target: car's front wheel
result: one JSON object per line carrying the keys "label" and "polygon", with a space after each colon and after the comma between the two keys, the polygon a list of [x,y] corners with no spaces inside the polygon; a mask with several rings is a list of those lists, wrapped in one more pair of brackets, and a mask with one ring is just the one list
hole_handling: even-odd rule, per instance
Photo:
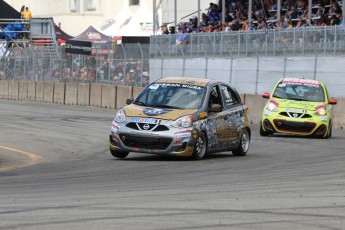
{"label": "car's front wheel", "polygon": [[237,149],[233,150],[232,152],[234,156],[245,156],[247,153],[249,149],[250,139],[250,134],[248,129],[244,129],[241,138],[240,143]]}
{"label": "car's front wheel", "polygon": [[325,139],[331,138],[332,134],[332,123],[330,120],[328,127],[326,136],[322,137]]}
{"label": "car's front wheel", "polygon": [[264,130],[262,124],[260,124],[260,136],[268,136],[270,133],[269,132]]}
{"label": "car's front wheel", "polygon": [[196,160],[201,159],[203,158],[206,152],[207,148],[207,144],[206,135],[202,132],[201,131],[198,135],[198,138],[197,136],[196,141],[194,149],[192,156],[192,158]]}
{"label": "car's front wheel", "polygon": [[127,157],[129,153],[130,152],[123,152],[117,151],[110,149],[111,154],[115,157],[117,158],[121,158],[122,159]]}

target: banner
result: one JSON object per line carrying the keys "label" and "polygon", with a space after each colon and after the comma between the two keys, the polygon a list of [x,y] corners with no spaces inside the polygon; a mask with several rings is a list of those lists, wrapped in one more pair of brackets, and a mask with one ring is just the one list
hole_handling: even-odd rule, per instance
{"label": "banner", "polygon": [[65,47],[65,51],[66,53],[75,54],[87,55],[91,55],[92,49],[92,42],[88,41],[87,41],[68,40],[67,41]]}

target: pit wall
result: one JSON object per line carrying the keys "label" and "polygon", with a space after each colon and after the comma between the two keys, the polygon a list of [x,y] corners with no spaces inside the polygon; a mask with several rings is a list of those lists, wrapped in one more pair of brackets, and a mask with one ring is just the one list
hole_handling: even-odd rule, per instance
{"label": "pit wall", "polygon": [[[89,106],[112,109],[118,109],[126,105],[125,103],[127,98],[138,96],[143,89],[143,87],[138,87],[120,86],[105,84],[73,83],[51,82],[37,82],[15,81],[0,80],[0,99],[17,100],[52,103],[60,104],[84,106]],[[260,95],[244,94],[241,95],[242,101],[249,107],[249,118],[250,124],[259,124],[261,119],[262,110],[268,100],[263,98]],[[345,98],[337,98],[337,105],[334,106],[333,128],[345,128]]]}

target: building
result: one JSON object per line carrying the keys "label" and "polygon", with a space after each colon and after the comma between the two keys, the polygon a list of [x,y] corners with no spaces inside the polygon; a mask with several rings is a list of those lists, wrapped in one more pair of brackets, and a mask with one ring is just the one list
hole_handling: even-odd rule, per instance
{"label": "building", "polygon": [[[28,6],[34,17],[53,17],[56,24],[60,25],[65,32],[73,36],[77,36],[91,25],[102,32],[110,36],[149,36],[153,34],[153,5],[156,1],[157,12],[156,17],[159,26],[163,24],[173,24],[175,16],[175,0],[43,0],[4,0],[10,5],[19,11],[23,5]],[[190,0],[186,1],[180,0],[176,0],[177,21],[187,21],[189,16],[193,14],[197,15],[198,1],[200,2],[202,12],[206,9],[210,2],[206,0]]]}

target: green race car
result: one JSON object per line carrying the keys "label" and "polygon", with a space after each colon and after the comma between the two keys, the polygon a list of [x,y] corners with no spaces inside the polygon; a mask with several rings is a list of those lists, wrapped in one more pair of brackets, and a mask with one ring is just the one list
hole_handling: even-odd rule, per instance
{"label": "green race car", "polygon": [[266,92],[262,96],[269,99],[263,110],[260,128],[260,136],[267,136],[276,133],[291,134],[326,138],[330,138],[332,134],[332,106],[336,104],[337,102],[335,98],[330,98],[325,85],[321,81],[293,78],[284,78],[279,80],[273,90],[271,95]]}

